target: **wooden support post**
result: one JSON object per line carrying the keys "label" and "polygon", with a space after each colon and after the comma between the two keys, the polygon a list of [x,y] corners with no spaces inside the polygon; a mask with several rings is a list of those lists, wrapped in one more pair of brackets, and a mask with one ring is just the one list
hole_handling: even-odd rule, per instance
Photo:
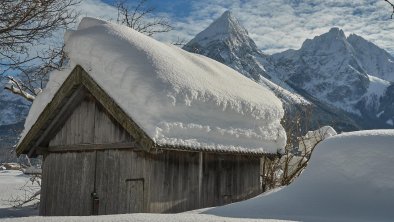
{"label": "wooden support post", "polygon": [[199,152],[199,169],[198,167],[199,171],[198,186],[198,201],[199,209],[202,205],[202,189],[203,173],[203,152]]}
{"label": "wooden support post", "polygon": [[261,182],[261,186],[262,192],[265,192],[266,190],[266,157],[262,157],[264,158],[260,158],[260,170]]}

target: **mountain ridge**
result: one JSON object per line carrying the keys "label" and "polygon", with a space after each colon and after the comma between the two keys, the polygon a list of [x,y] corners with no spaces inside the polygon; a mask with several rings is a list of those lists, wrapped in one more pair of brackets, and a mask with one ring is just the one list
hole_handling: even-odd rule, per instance
{"label": "mountain ridge", "polygon": [[[391,105],[381,103],[390,99],[384,99],[387,90],[392,83],[388,81],[394,74],[394,69],[391,65],[394,60],[387,52],[370,42],[354,34],[346,37],[344,31],[337,27],[331,28],[328,32],[310,39],[306,39],[299,50],[289,50],[271,55],[264,54],[249,36],[247,31],[234,16],[231,12],[226,11],[206,29],[202,31],[185,46],[185,50],[204,55],[227,65],[249,78],[262,84],[268,84],[289,110],[301,104],[312,104],[315,108],[318,116],[332,117],[336,121],[340,122],[345,126],[347,121],[352,126],[344,127],[349,130],[375,128],[386,128],[392,126],[386,122],[391,120],[380,119],[382,115],[377,117],[378,112],[389,112],[389,110],[383,111],[384,107]],[[379,69],[379,65],[374,66],[366,62],[372,60],[367,57],[368,53],[360,53],[364,48],[371,49],[375,62],[384,57],[383,68]],[[282,97],[290,97],[302,98],[303,103],[298,103]],[[224,24],[216,34],[212,29],[218,24]],[[341,118],[337,117],[332,110],[340,114]],[[234,30],[242,30],[237,35]],[[286,96],[281,95],[280,91],[285,92]],[[223,28],[228,28],[227,34]],[[385,113],[386,117],[392,115]],[[363,117],[367,117],[364,122]]]}

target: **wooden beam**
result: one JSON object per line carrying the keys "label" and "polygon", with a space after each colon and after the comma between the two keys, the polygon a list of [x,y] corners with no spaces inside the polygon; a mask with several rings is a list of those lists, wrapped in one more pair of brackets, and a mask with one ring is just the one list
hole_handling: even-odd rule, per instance
{"label": "wooden beam", "polygon": [[44,141],[44,143],[49,141],[57,132],[63,125],[64,123],[72,113],[73,112],[75,107],[84,99],[86,92],[86,91],[83,86],[79,86],[68,99],[65,103],[60,109],[61,110],[57,111],[57,115],[53,118],[48,126],[40,136],[35,143],[32,149],[29,150],[28,155],[30,158],[35,152],[35,148],[40,146]]}
{"label": "wooden beam", "polygon": [[132,149],[137,151],[141,150],[137,143],[135,142],[131,142],[133,143],[123,143],[103,144],[78,144],[74,145],[58,146],[52,146],[48,147],[48,152],[63,152],[82,151],[94,151],[98,150],[119,149]]}
{"label": "wooden beam", "polygon": [[[49,121],[55,117],[57,109],[64,103],[63,99],[71,95],[81,81],[80,80],[80,72],[82,68],[80,66],[76,66],[73,70],[71,75],[69,75],[63,84],[55,94],[52,100],[44,109],[38,118],[29,131],[20,143],[16,149],[16,152],[18,156],[23,153],[29,153],[29,149],[34,145],[37,138],[45,129]],[[32,153],[30,151],[30,156]]]}

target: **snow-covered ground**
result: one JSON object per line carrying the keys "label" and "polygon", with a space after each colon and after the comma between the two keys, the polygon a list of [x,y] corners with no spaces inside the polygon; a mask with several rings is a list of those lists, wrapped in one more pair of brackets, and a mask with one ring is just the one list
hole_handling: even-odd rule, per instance
{"label": "snow-covered ground", "polygon": [[12,205],[13,205],[10,201],[16,198],[23,198],[26,193],[24,187],[32,191],[35,191],[39,188],[36,186],[32,186],[28,176],[23,174],[20,170],[2,170],[0,173],[0,218],[9,217],[16,217],[36,215],[38,214],[38,210],[33,207],[13,208]]}
{"label": "snow-covered ground", "polygon": [[258,218],[287,219],[305,221],[393,221],[394,215],[393,207],[394,203],[394,130],[372,130],[346,133],[328,138],[317,146],[306,169],[295,182],[275,193],[241,202],[207,210],[203,213],[222,216],[245,218]]}
{"label": "snow-covered ground", "polygon": [[[88,222],[93,221],[194,221],[230,222],[237,221],[304,221],[308,222],[343,221],[349,222],[358,221],[392,221],[394,217],[393,207],[394,203],[394,130],[371,130],[339,134],[325,140],[317,146],[312,156],[311,161],[304,173],[293,183],[287,187],[244,201],[220,207],[206,209],[178,214],[137,214],[79,217],[38,217],[3,219],[11,222],[28,221],[32,222],[41,221],[84,221]],[[20,174],[5,173],[0,181],[1,192],[12,193],[11,187],[24,182],[19,178]],[[7,184],[12,184],[7,188],[2,187]]]}
{"label": "snow-covered ground", "polygon": [[115,215],[97,216],[75,217],[40,217],[18,218],[0,220],[0,221],[5,222],[70,222],[142,222],[140,221],[149,222],[213,222],[281,222],[286,220],[264,219],[249,219],[229,218],[210,215],[196,214],[186,213],[180,214],[133,214]]}

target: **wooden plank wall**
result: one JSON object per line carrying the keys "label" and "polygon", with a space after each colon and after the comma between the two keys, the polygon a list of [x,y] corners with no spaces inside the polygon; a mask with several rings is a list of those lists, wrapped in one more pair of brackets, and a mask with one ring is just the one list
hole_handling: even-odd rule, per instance
{"label": "wooden plank wall", "polygon": [[260,181],[260,159],[257,157],[251,157],[239,155],[208,154],[204,154],[203,169],[203,177],[202,202],[202,207],[208,207],[226,204],[242,200],[256,195],[261,192]]}
{"label": "wooden plank wall", "polygon": [[120,142],[131,142],[132,140],[131,136],[115,121],[107,114],[100,104],[99,105],[91,95],[87,95],[83,101],[74,111],[56,135],[50,141],[49,146],[56,146],[80,144],[102,144]]}
{"label": "wooden plank wall", "polygon": [[[244,199],[260,193],[260,158],[238,155],[203,153],[202,179],[201,188],[202,194],[199,198],[199,173],[200,152],[172,151],[168,150],[151,153],[129,149],[108,149],[100,150],[50,153],[46,156],[43,167],[43,176],[40,215],[88,215],[92,213],[92,205],[91,193],[96,191],[99,199],[98,214],[110,214],[140,212],[171,213],[185,211],[203,207],[208,207],[220,205]],[[132,142],[133,140],[103,109],[91,96],[87,96],[83,101],[74,111],[64,125],[50,142],[50,147],[55,147],[82,144],[106,144]]]}
{"label": "wooden plank wall", "polygon": [[[112,214],[138,212],[171,213],[180,212],[205,207],[221,205],[242,200],[260,193],[259,168],[259,158],[254,158],[243,156],[222,155],[216,154],[203,154],[204,159],[201,203],[198,202],[198,159],[198,153],[188,152],[166,151],[159,154],[150,154],[143,151],[138,152],[123,150],[109,150],[89,152],[52,153],[44,160],[43,203],[41,211],[43,215],[89,215],[91,211],[90,195],[95,185],[99,200],[99,214]],[[140,181],[143,187],[135,189],[144,190],[142,194],[129,193],[128,181]],[[94,184],[94,167],[95,157],[93,153],[97,153],[96,179]],[[141,201],[136,207],[130,208],[130,202]],[[73,207],[78,205],[78,209]]]}
{"label": "wooden plank wall", "polygon": [[147,155],[146,159],[151,160],[147,170],[146,176],[150,176],[148,187],[148,212],[169,213],[181,212],[198,208],[216,206],[242,200],[257,195],[261,192],[259,177],[259,166],[260,161],[258,157],[250,157],[238,155],[231,155],[207,153],[203,154],[203,168],[202,191],[201,203],[198,202],[198,163],[199,157],[198,153],[169,151],[165,151],[157,155]]}
{"label": "wooden plank wall", "polygon": [[165,151],[158,154],[146,154],[145,157],[147,164],[145,175],[148,182],[147,187],[147,211],[161,213],[180,212],[198,208],[199,207],[198,198],[198,177],[199,173],[198,168],[199,153],[185,152]]}

